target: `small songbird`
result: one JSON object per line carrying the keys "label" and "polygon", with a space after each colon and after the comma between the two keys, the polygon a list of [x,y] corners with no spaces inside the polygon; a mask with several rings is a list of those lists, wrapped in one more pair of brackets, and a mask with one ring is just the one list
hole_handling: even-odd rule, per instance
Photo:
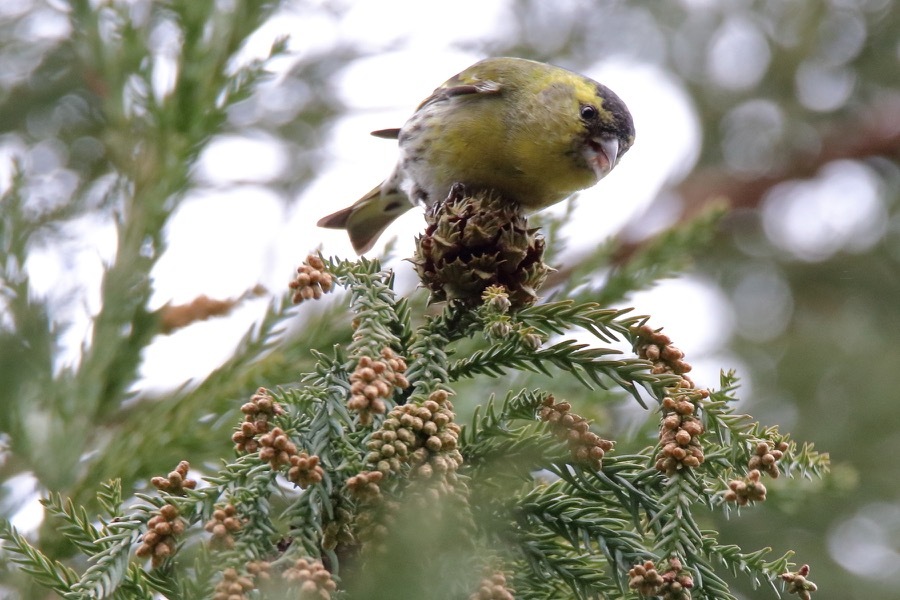
{"label": "small songbird", "polygon": [[577,191],[591,187],[610,172],[633,143],[635,134],[631,115],[622,100],[607,87],[582,75],[551,65],[518,58],[501,57],[482,60],[448,80],[431,94],[401,128],[373,131],[376,137],[399,140],[400,160],[387,179],[349,207],[320,219],[318,226],[347,230],[356,253],[366,253],[391,222],[418,203],[430,206],[445,199],[453,184],[463,184],[467,190],[491,190],[530,213],[556,203]]}

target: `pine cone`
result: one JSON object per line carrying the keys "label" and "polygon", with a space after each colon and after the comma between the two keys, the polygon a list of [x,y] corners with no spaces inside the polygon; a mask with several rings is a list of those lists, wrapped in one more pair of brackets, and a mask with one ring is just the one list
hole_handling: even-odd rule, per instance
{"label": "pine cone", "polygon": [[542,260],[544,241],[535,229],[528,229],[526,219],[518,205],[487,191],[467,194],[462,185],[455,185],[446,200],[426,215],[428,225],[424,234],[416,239],[416,253],[413,260],[422,282],[431,292],[431,301],[460,300],[471,306],[481,304],[483,291],[490,286],[502,286],[507,290],[513,309],[532,305],[537,299],[536,291],[543,283],[550,269]]}

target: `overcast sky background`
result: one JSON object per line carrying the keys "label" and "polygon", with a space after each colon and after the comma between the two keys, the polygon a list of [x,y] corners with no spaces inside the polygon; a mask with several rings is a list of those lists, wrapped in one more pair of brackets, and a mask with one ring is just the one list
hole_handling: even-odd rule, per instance
{"label": "overcast sky background", "polygon": [[[353,202],[390,173],[396,159],[396,143],[369,136],[371,130],[400,126],[424,98],[447,78],[486,56],[454,50],[457,43],[489,39],[502,24],[510,4],[503,0],[459,2],[449,6],[433,5],[426,14],[416,2],[396,0],[385,2],[353,2],[342,20],[283,12],[255,37],[246,55],[263,55],[275,37],[290,35],[290,50],[298,55],[347,39],[367,50],[391,49],[357,61],[336,76],[343,101],[350,109],[323,141],[327,158],[316,179],[293,204],[286,205],[279,196],[259,185],[277,174],[284,163],[283,150],[269,140],[230,136],[211,145],[201,159],[197,175],[208,187],[190,197],[179,210],[169,229],[170,248],[154,272],[155,304],[188,302],[202,293],[215,298],[236,297],[259,282],[275,293],[283,290],[294,269],[308,252],[320,247],[326,255],[355,256],[344,232],[316,228],[317,219]],[[637,142],[610,176],[578,197],[574,216],[564,231],[571,254],[577,255],[598,244],[645,211],[666,181],[687,173],[698,155],[699,127],[684,93],[656,66],[624,61],[621,57],[599,57],[595,64],[577,66],[584,74],[612,88],[628,105],[636,122]],[[690,356],[700,378],[713,386],[723,365],[715,353],[731,322],[726,307],[716,300],[716,290],[695,279],[687,278],[665,283],[668,293],[684,299],[676,304],[656,301],[659,290],[632,299],[637,311],[653,314],[655,324],[665,327]],[[145,357],[143,390],[170,388],[201,377],[227,357],[240,336],[263,312],[266,300],[249,302],[229,319],[198,323],[186,330],[158,339]],[[393,239],[397,258],[412,256],[414,235],[424,226],[419,208],[401,217],[382,237],[369,256],[375,256]],[[417,283],[410,263],[398,258],[388,264],[397,271],[400,288],[411,291]],[[648,214],[642,221],[645,229],[663,227],[673,215]],[[159,67],[158,85],[164,90],[170,75],[164,63]],[[291,57],[274,61],[273,70],[289,68]],[[548,210],[565,210],[562,204]]]}
{"label": "overcast sky background", "polygon": [[[290,53],[269,65],[276,79],[301,57],[348,42],[371,54],[333,75],[348,113],[321,139],[322,169],[299,198],[283,198],[265,185],[287,168],[286,149],[278,141],[251,128],[215,139],[202,155],[195,174],[197,185],[180,207],[167,229],[169,247],[154,271],[154,308],[167,303],[187,303],[202,294],[218,299],[236,298],[260,283],[275,295],[282,293],[295,268],[308,252],[321,248],[326,255],[355,256],[344,232],[316,228],[318,219],[354,201],[388,175],[396,159],[396,143],[369,136],[369,131],[402,125],[422,99],[446,79],[486,56],[460,50],[497,37],[511,20],[509,0],[470,0],[428,6],[409,0],[346,1],[340,18],[327,8],[335,3],[320,2],[321,11],[287,6],[254,35],[239,60],[265,56],[274,39],[288,35]],[[668,225],[675,214],[666,202],[646,211],[666,182],[676,181],[691,169],[699,152],[699,125],[686,93],[659,67],[622,56],[598,56],[594,64],[566,65],[611,87],[628,105],[636,121],[636,143],[609,177],[579,195],[574,215],[564,230],[570,256],[579,255],[625,227],[645,235]],[[873,176],[857,163],[834,163],[818,179],[777,190],[763,206],[765,230],[776,243],[803,260],[822,260],[842,248],[865,250],[884,233],[884,210],[878,199]],[[653,315],[653,325],[665,327],[695,366],[694,379],[702,385],[716,385],[721,368],[741,368],[737,360],[720,352],[734,325],[733,315],[715,287],[690,274],[628,299],[638,312]],[[61,280],[74,279],[84,297],[78,302],[62,302],[60,318],[75,323],[64,336],[63,364],[77,362],[82,344],[89,338],[89,315],[97,311],[103,264],[115,254],[115,231],[110,223],[89,216],[72,224],[70,234],[80,243],[35,250],[27,265],[37,294],[59,294]],[[139,393],[170,389],[203,377],[228,357],[240,337],[264,314],[267,298],[245,302],[228,318],[202,322],[156,340],[146,353]],[[754,30],[736,24],[723,28],[706,69],[724,87],[750,86],[763,74],[767,59]],[[760,272],[758,280],[749,277],[743,310],[760,312],[754,337],[778,334],[791,313],[790,295]],[[419,208],[401,217],[383,236],[369,256],[378,256],[385,244],[395,239],[395,257],[412,256],[414,235],[424,226]],[[162,42],[154,66],[155,93],[162,97],[171,89],[176,66]],[[388,262],[397,272],[401,291],[411,291],[417,283],[411,265],[400,258]],[[48,36],[58,35],[66,20],[49,16],[35,19],[33,28]],[[276,112],[293,99],[275,86],[262,102]],[[564,32],[538,41],[544,51],[565,43]],[[744,390],[749,395],[753,382],[744,379]],[[0,153],[16,154],[8,144]],[[766,298],[749,292],[766,290]],[[693,5],[705,0],[681,0]],[[547,210],[564,211],[562,204]]]}

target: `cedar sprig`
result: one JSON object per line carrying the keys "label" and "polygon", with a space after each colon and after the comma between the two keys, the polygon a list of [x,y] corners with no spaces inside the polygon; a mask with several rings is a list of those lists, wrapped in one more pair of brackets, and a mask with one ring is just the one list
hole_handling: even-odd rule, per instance
{"label": "cedar sprig", "polygon": [[6,520],[0,520],[0,538],[4,543],[3,547],[11,562],[20,565],[23,571],[44,587],[63,596],[78,580],[78,575],[74,570],[57,560],[52,559],[35,547]]}

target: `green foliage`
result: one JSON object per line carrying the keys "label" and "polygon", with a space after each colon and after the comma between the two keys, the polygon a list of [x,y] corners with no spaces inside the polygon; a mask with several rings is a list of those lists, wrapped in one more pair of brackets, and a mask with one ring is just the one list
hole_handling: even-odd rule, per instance
{"label": "green foliage", "polygon": [[[0,91],[1,142],[28,150],[54,148],[67,184],[44,191],[44,175],[18,160],[0,199],[0,469],[2,518],[15,515],[25,498],[11,493],[17,475],[32,477],[45,497],[42,529],[24,536],[0,518],[0,591],[37,599],[50,591],[69,597],[194,598],[208,597],[229,566],[244,573],[249,559],[266,559],[282,572],[298,557],[322,558],[348,595],[361,597],[378,588],[388,597],[466,597],[483,566],[505,570],[518,598],[624,597],[633,564],[678,555],[693,578],[697,597],[731,598],[738,586],[776,584],[759,594],[777,596],[779,575],[791,569],[789,545],[805,558],[822,552],[821,535],[786,540],[798,515],[727,503],[728,483],[743,478],[759,444],[789,444],[778,468],[788,477],[821,477],[828,461],[813,448],[734,410],[736,378],[728,372],[699,409],[706,460],[698,468],[668,477],[654,469],[656,416],[651,410],[642,429],[621,431],[613,413],[630,400],[651,407],[679,380],[622,351],[647,318],[608,307],[689,268],[696,256],[726,292],[737,294],[748,262],[786,281],[795,314],[778,337],[762,342],[739,336],[732,349],[746,362],[763,420],[778,421],[800,401],[809,403],[790,428],[799,436],[840,441],[844,474],[893,498],[896,475],[883,458],[894,418],[897,276],[896,227],[869,251],[856,250],[810,264],[772,245],[748,210],[717,229],[723,208],[697,209],[697,198],[718,197],[721,187],[696,185],[738,178],[756,197],[726,188],[741,209],[752,208],[773,184],[810,174],[827,160],[854,159],[871,171],[890,223],[898,209],[896,147],[857,124],[880,114],[878,100],[896,93],[896,12],[890,2],[752,2],[716,9],[677,3],[591,4],[589,16],[523,0],[512,13],[523,40],[542,40],[548,23],[567,32],[565,49],[493,42],[493,53],[527,55],[582,67],[621,50],[658,64],[683,85],[701,122],[701,176],[675,190],[696,217],[637,242],[620,235],[561,268],[550,301],[509,315],[489,308],[426,310],[422,294],[403,297],[377,262],[330,260],[328,269],[348,291],[353,330],[345,303],[291,307],[279,293],[225,363],[203,380],[154,398],[132,396],[142,354],[160,330],[164,310],[150,310],[153,269],[167,248],[167,226],[186,195],[201,184],[194,177],[199,155],[270,82],[266,60],[285,56],[286,40],[277,40],[266,59],[239,61],[248,39],[280,6],[269,2],[34,2],[30,6],[64,18],[68,32],[58,37],[29,35],[31,14],[4,7],[0,25],[0,58],[8,65]],[[393,393],[392,403],[422,404],[435,390],[454,390],[456,407],[467,419],[459,441],[464,460],[459,472],[469,525],[433,515],[438,506],[458,509],[458,497],[420,509],[409,472],[388,476],[382,492],[404,508],[392,523],[394,556],[375,556],[375,542],[335,534],[360,533],[360,516],[391,519],[348,492],[348,480],[370,469],[368,444],[379,423],[362,427],[346,404],[358,358],[388,347],[407,358],[410,387]],[[266,114],[237,126],[272,133],[290,148],[289,174],[269,185],[293,198],[317,168],[314,149],[340,106],[330,84],[354,51],[333,47],[305,51],[283,79],[305,90],[290,118]],[[69,229],[85,218],[98,218],[116,230],[117,248],[105,261],[88,337],[76,363],[62,361],[58,347],[68,331],[67,310],[86,295],[63,280],[47,299],[34,294],[28,258],[51,246],[66,252]],[[242,401],[262,384],[287,410],[276,422],[300,449],[319,457],[322,480],[299,490],[254,452],[235,458],[229,441]],[[539,415],[544,402],[563,390],[577,411],[596,419],[591,430],[617,441],[598,469],[584,467]],[[717,59],[714,45],[736,24],[759,35],[769,65],[757,85],[733,87],[702,72]],[[175,554],[157,567],[133,557],[153,516],[165,505],[177,506],[187,528]],[[853,82],[844,105],[832,111],[805,107],[794,91],[822,70]],[[206,486],[178,495],[147,493],[145,481],[187,457]],[[235,548],[214,548],[202,528],[225,501],[243,518]],[[856,578],[834,567],[825,571],[835,595],[885,593],[874,577]],[[833,495],[844,516],[871,496],[832,480],[817,488]],[[550,259],[563,261],[565,215],[544,225]],[[770,489],[770,505],[804,496],[803,487],[780,481]],[[170,59],[175,79],[163,91],[152,77],[155,64]],[[819,532],[831,529],[840,511],[820,510]],[[776,126],[762,132],[754,118],[774,113]],[[596,343],[574,342],[573,332],[592,334]],[[160,45],[168,28],[178,49]],[[703,252],[716,233],[716,253]]]}
{"label": "green foliage", "polygon": [[41,585],[49,589],[62,593],[70,589],[78,581],[78,576],[76,572],[57,561],[52,560],[29,543],[27,539],[16,531],[6,520],[0,522],[0,537],[4,542],[4,548],[6,552],[11,554],[10,560],[19,565],[23,571]]}
{"label": "green foliage", "polygon": [[[436,389],[452,390],[463,377],[501,377],[507,370],[555,370],[590,387],[600,385],[640,398],[635,389],[659,401],[673,390],[678,376],[650,373],[650,362],[636,358],[611,360],[609,348],[589,348],[562,341],[544,349],[522,342],[521,328],[560,335],[580,326],[605,341],[630,339],[646,318],[568,301],[545,304],[508,315],[508,339],[493,340],[484,350],[453,361],[455,343],[490,327],[498,311],[483,306],[473,311],[453,305],[413,326],[409,304],[392,292],[393,274],[374,261],[329,261],[325,268],[348,290],[356,324],[354,341],[330,354],[318,353],[315,367],[295,383],[270,394],[287,411],[274,418],[297,447],[318,457],[322,478],[298,491],[285,486],[283,468],[252,452],[227,461],[217,473],[205,476],[205,487],[138,498],[147,504],[124,503],[118,482],[105,485],[99,495],[107,515],[95,523],[84,509],[54,493],[44,504],[59,532],[92,562],[81,576],[45,558],[10,528],[3,531],[28,572],[43,584],[72,596],[111,597],[125,590],[153,590],[174,598],[208,593],[226,567],[246,572],[248,560],[268,559],[274,569],[288,569],[297,558],[322,557],[352,590],[375,576],[371,565],[379,564],[375,550],[403,530],[402,522],[427,517],[420,525],[452,536],[440,521],[449,517],[434,509],[417,515],[416,493],[427,482],[408,470],[386,472],[381,495],[396,500],[373,506],[352,493],[350,479],[367,469],[369,441],[383,419],[362,427],[345,403],[360,354],[388,346],[411,361],[407,374],[413,395],[394,394],[393,401],[421,403]],[[735,379],[727,373],[720,388],[699,404],[707,430],[705,464],[666,477],[652,466],[658,449],[650,446],[639,454],[605,456],[600,471],[581,464],[572,451],[571,438],[559,435],[545,415],[554,400],[549,391],[512,391],[500,405],[489,399],[461,435],[459,445],[464,461],[453,484],[472,520],[462,549],[450,539],[409,549],[411,555],[430,555],[423,564],[496,565],[513,574],[510,584],[521,598],[623,596],[629,594],[629,568],[646,561],[678,556],[696,581],[692,594],[699,598],[733,598],[714,565],[770,582],[790,568],[786,557],[768,561],[766,553],[748,553],[719,541],[716,532],[703,529],[704,513],[721,508],[728,478],[741,473],[758,442],[780,443],[784,437],[733,411]],[[129,561],[130,551],[146,537],[147,519],[167,504],[176,507],[189,526],[177,552],[152,570]],[[232,547],[223,549],[205,540],[198,530],[224,502],[235,507],[241,521]],[[822,474],[828,457],[788,450],[785,470]],[[382,529],[374,541],[366,528],[366,520],[389,518],[400,530]],[[352,535],[340,544],[326,543],[326,530],[347,526]],[[454,555],[467,548],[476,549],[468,560]],[[438,491],[434,501],[448,503],[453,499]],[[437,583],[430,597],[441,597]],[[339,523],[340,511],[351,517]]]}
{"label": "green foliage", "polygon": [[[286,52],[285,40],[276,40],[266,57],[239,59],[248,39],[272,15],[277,3],[241,0],[222,12],[216,2],[139,2],[135,5],[74,1],[67,6],[33,2],[36,14],[63,20],[70,34],[45,38],[24,50],[14,32],[28,30],[30,12],[4,12],[0,27],[9,31],[0,47],[4,60],[29,63],[12,73],[0,97],[0,129],[4,140],[30,147],[66,148],[59,169],[73,186],[47,187],[44,175],[29,171],[21,160],[0,200],[0,304],[4,320],[0,332],[0,367],[5,385],[0,390],[0,429],[14,459],[1,466],[3,479],[27,472],[46,489],[65,490],[77,504],[94,506],[97,481],[122,477],[126,489],[177,459],[184,447],[161,448],[148,434],[147,423],[166,423],[166,434],[212,460],[227,448],[227,439],[215,443],[223,425],[197,436],[196,422],[211,412],[224,412],[237,398],[257,387],[257,376],[279,378],[287,363],[310,362],[308,348],[326,346],[335,329],[310,327],[290,344],[281,343],[292,313],[282,298],[275,297],[263,319],[246,333],[233,357],[203,381],[152,401],[128,403],[145,349],[159,332],[166,308],[151,311],[152,271],[167,248],[167,227],[186,195],[198,185],[193,176],[199,155],[217,135],[229,132],[229,114],[257,98],[263,85],[273,85],[267,66]],[[60,358],[61,339],[82,327],[69,322],[84,302],[72,299],[95,291],[80,288],[86,283],[65,278],[44,298],[35,295],[26,262],[43,248],[65,253],[78,247],[71,234],[85,218],[113,229],[117,238],[115,255],[105,257],[96,308],[78,361]],[[328,71],[321,56],[310,54],[283,81],[312,84],[316,91],[295,108],[301,119],[323,125],[335,112],[329,84],[319,83]],[[169,60],[174,75],[169,87],[161,88],[153,69]],[[69,552],[50,529],[43,536],[59,555]],[[54,124],[43,137],[27,124],[51,118]],[[297,174],[308,173],[311,154],[295,165]],[[329,49],[329,61],[346,54],[339,49]],[[308,131],[293,140],[301,144]]]}

